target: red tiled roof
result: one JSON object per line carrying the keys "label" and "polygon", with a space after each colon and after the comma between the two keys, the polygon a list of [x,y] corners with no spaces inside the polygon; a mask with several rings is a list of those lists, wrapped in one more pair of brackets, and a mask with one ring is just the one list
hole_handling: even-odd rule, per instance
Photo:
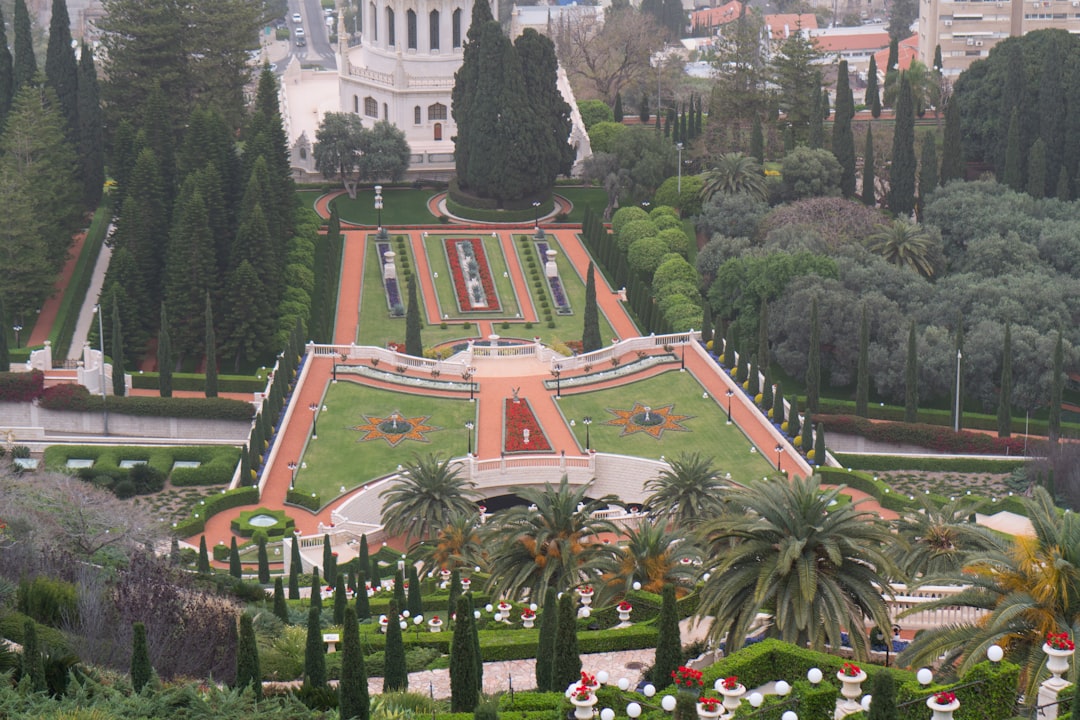
{"label": "red tiled roof", "polygon": [[[918,35],[912,35],[912,36],[898,43],[898,69],[902,71],[909,69],[911,62],[918,57]],[[888,68],[887,67],[889,51],[887,47],[884,49],[874,54],[875,62],[879,70],[879,74],[883,77]]]}
{"label": "red tiled roof", "polygon": [[737,20],[742,10],[742,3],[737,0],[732,0],[726,4],[719,7],[702,9],[691,14],[691,25],[695,27],[715,27]]}
{"label": "red tiled roof", "polygon": [[765,16],[764,21],[769,28],[773,39],[784,39],[788,34],[793,33],[800,29],[817,29],[817,17],[813,14],[777,14]]}
{"label": "red tiled roof", "polygon": [[836,34],[824,35],[813,35],[818,47],[822,51],[828,53],[859,50],[875,50],[889,47],[889,37],[886,31],[879,32],[881,33],[840,35]]}

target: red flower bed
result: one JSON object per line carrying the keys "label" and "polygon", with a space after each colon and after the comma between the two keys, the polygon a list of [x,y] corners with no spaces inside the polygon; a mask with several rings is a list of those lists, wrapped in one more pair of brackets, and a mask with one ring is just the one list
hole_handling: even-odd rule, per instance
{"label": "red flower bed", "polygon": [[[508,453],[539,452],[548,452],[552,450],[551,446],[529,405],[528,401],[523,399],[516,402],[512,399],[506,399],[504,410],[504,451]],[[524,441],[524,429],[529,429],[529,441],[527,445]]]}
{"label": "red flower bed", "polygon": [[[444,240],[444,245],[453,280],[454,287],[459,307],[462,312],[476,311],[481,312],[500,311],[500,304],[494,286],[482,241],[476,238],[448,238]],[[474,308],[468,290],[465,271],[459,260],[457,246],[461,243],[466,243],[471,247],[477,263],[480,281],[488,307]]]}

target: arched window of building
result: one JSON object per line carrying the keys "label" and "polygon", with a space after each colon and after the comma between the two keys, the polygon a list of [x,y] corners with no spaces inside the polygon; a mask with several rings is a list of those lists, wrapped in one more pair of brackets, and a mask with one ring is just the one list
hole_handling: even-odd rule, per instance
{"label": "arched window of building", "polygon": [[396,45],[395,13],[393,9],[387,6],[386,10],[387,40],[388,45],[392,47]]}
{"label": "arched window of building", "polygon": [[440,103],[436,103],[428,106],[428,121],[445,120],[447,119],[447,106]]}
{"label": "arched window of building", "polygon": [[434,141],[442,141],[442,124],[437,122],[434,126]]}
{"label": "arched window of building", "polygon": [[438,10],[432,10],[429,15],[429,46],[430,50],[438,50],[440,47],[440,14]]}
{"label": "arched window of building", "polygon": [[420,106],[414,106],[414,124],[418,125],[422,123],[422,111]]}
{"label": "arched window of building", "polygon": [[372,33],[371,42],[378,42],[378,26],[377,9],[375,3],[371,1],[370,6],[371,27]]}
{"label": "arched window of building", "polygon": [[462,45],[462,34],[461,30],[462,20],[462,10],[460,9],[455,9],[452,15],[452,44],[453,48],[460,48]]}
{"label": "arched window of building", "polygon": [[384,121],[388,121],[388,104],[384,102],[383,105],[383,119]]}
{"label": "arched window of building", "polygon": [[378,118],[378,103],[373,97],[369,96],[364,98],[364,115],[371,117]]}
{"label": "arched window of building", "polygon": [[356,95],[354,95],[354,108],[353,112],[356,114],[359,114],[359,97]]}
{"label": "arched window of building", "polygon": [[407,12],[407,48],[413,50],[417,49],[417,16],[414,10],[410,9]]}

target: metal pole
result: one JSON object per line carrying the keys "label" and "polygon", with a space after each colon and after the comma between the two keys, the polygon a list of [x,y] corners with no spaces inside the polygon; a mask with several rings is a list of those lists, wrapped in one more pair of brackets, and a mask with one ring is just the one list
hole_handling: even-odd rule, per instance
{"label": "metal pole", "polygon": [[726,393],[728,399],[727,412],[727,424],[732,424],[731,405],[732,401],[732,397],[735,391],[729,390]]}
{"label": "metal pole", "polygon": [[683,147],[683,143],[679,142],[676,145],[678,152],[678,159],[677,194],[681,195],[681,169],[682,163],[681,158],[681,154]]}
{"label": "metal pole", "polygon": [[104,435],[109,436],[108,424],[107,405],[105,383],[104,360],[104,342],[102,316],[102,308],[100,303],[95,306],[95,310],[98,316],[100,360],[99,364],[100,370],[101,393],[103,404],[103,425]]}
{"label": "metal pole", "polygon": [[467,433],[467,456],[472,456],[472,431],[474,427],[474,423],[471,421],[466,421],[465,426]]}
{"label": "metal pole", "polygon": [[313,420],[312,439],[317,439],[317,419],[318,405],[315,403],[310,403],[309,408],[313,414]]}
{"label": "metal pole", "polygon": [[20,332],[23,328],[22,324],[17,324],[12,327],[15,333],[15,346],[17,349],[20,345]]}
{"label": "metal pole", "polygon": [[959,349],[957,352],[955,404],[954,413],[954,432],[959,432],[960,416],[961,363],[962,357],[962,353]]}
{"label": "metal pole", "polygon": [[590,432],[590,428],[592,420],[591,416],[587,416],[583,418],[583,422],[586,428],[586,437],[587,451],[591,451]]}
{"label": "metal pole", "polygon": [[775,448],[775,450],[777,453],[777,469],[778,473],[782,473],[781,464],[783,446],[778,444]]}

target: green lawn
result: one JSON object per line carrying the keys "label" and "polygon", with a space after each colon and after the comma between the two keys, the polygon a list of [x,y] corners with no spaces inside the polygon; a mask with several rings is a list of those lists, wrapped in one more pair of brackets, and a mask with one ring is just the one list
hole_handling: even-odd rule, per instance
{"label": "green lawn", "polygon": [[[318,419],[318,439],[310,442],[302,460],[307,465],[298,471],[295,488],[303,493],[318,492],[324,504],[340,494],[340,487],[351,489],[369,480],[393,472],[398,465],[411,461],[418,454],[434,453],[443,456],[463,456],[466,451],[467,437],[464,425],[466,420],[476,421],[476,405],[467,401],[432,397],[381,390],[343,381],[329,387],[324,403],[327,409],[321,412]],[[406,439],[393,448],[383,439],[359,441],[366,433],[353,428],[366,422],[364,415],[382,417],[388,416],[397,409],[403,417],[431,416],[423,423],[440,428],[424,434],[430,442]]]}
{"label": "green lawn", "polygon": [[607,205],[607,193],[602,187],[556,187],[554,191],[556,195],[561,195],[572,203],[573,207],[568,216],[568,222],[581,224],[584,220],[585,212],[587,207],[591,207],[595,213],[602,215]]}
{"label": "green lawn", "polygon": [[[430,189],[420,190],[389,188],[383,190],[384,205],[382,213],[383,225],[397,226],[437,223],[437,218],[428,211],[427,202],[436,193]],[[332,203],[337,207],[339,215],[343,221],[367,225],[376,225],[378,221],[377,213],[374,207],[374,191],[370,187],[358,191],[355,201],[346,195],[339,196]]]}
{"label": "green lawn", "polygon": [[[749,440],[736,425],[726,425],[726,413],[714,400],[702,398],[703,388],[692,375],[674,370],[656,377],[626,384],[616,388],[575,395],[564,395],[559,404],[566,418],[575,420],[574,432],[581,447],[585,448],[585,427],[581,421],[585,416],[591,416],[590,439],[592,448],[599,451],[649,458],[674,457],[681,453],[698,452],[712,456],[717,467],[723,472],[730,472],[734,481],[744,482],[774,473],[773,467],[758,453],[751,453]],[[642,431],[622,436],[623,427],[607,424],[619,416],[608,410],[630,410],[636,403],[659,409],[673,403],[672,414],[691,416],[681,422],[690,432],[665,430],[658,440]]]}

